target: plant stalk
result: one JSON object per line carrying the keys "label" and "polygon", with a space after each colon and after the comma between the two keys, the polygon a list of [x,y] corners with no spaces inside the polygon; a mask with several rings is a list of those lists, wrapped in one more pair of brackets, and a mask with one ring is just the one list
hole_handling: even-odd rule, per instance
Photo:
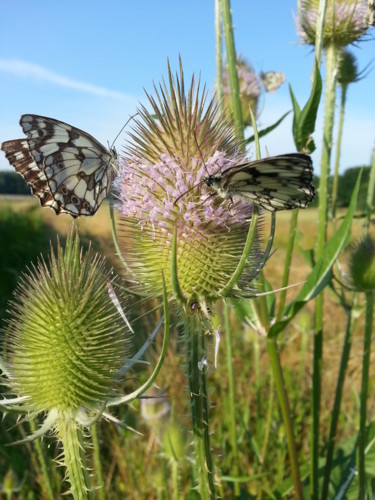
{"label": "plant stalk", "polygon": [[67,478],[71,486],[70,492],[75,500],[82,500],[92,498],[91,492],[89,490],[89,479],[85,462],[84,446],[82,430],[72,417],[67,415],[58,419],[58,436],[62,444],[63,450],[63,462],[66,468],[67,474]]}
{"label": "plant stalk", "polygon": [[321,499],[323,500],[328,497],[329,486],[334,454],[336,434],[340,413],[340,409],[345,378],[352,342],[353,335],[356,319],[355,309],[357,304],[357,294],[354,294],[352,304],[348,311],[347,325],[341,358],[339,373],[337,383],[330,427],[326,457],[326,463],[324,469],[324,476],[321,494]]}
{"label": "plant stalk", "polygon": [[206,384],[206,366],[202,365],[202,361],[205,355],[205,322],[199,314],[186,314],[181,307],[180,316],[183,324],[186,349],[187,368],[189,384],[190,400],[194,444],[196,460],[196,465],[201,498],[203,500],[216,498],[214,479],[213,459],[211,454],[209,424],[208,398]]}
{"label": "plant stalk", "polygon": [[367,413],[368,384],[369,380],[369,374],[371,347],[372,335],[373,317],[375,301],[374,302],[375,293],[372,291],[366,293],[366,303],[365,324],[362,371],[362,377],[360,399],[360,423],[358,439],[358,477],[359,487],[358,498],[361,500],[365,500],[366,496],[365,456],[367,435],[366,429]]}
{"label": "plant stalk", "polygon": [[221,0],[221,9],[223,21],[224,32],[226,47],[228,70],[230,84],[233,112],[233,116],[238,139],[242,141],[244,138],[244,130],[240,97],[240,93],[236,62],[236,55],[233,28],[230,0]]}
{"label": "plant stalk", "polygon": [[341,151],[341,147],[343,128],[345,108],[347,91],[348,85],[342,85],[341,101],[340,106],[340,114],[338,128],[336,150],[335,167],[334,172],[332,190],[332,219],[335,219],[336,214],[337,202],[337,198],[339,175],[339,168]]}
{"label": "plant stalk", "polygon": [[[239,476],[238,459],[237,433],[236,428],[235,396],[235,386],[233,365],[232,342],[232,332],[230,324],[229,309],[228,303],[224,300],[224,318],[225,328],[226,350],[227,365],[228,387],[229,425],[229,438],[232,452],[231,469],[231,474],[234,478]],[[234,482],[234,495],[238,498],[240,495],[240,485],[238,482]]]}
{"label": "plant stalk", "polygon": [[[329,45],[326,51],[326,79],[325,102],[325,109],[323,143],[321,163],[321,173],[319,190],[318,224],[316,254],[316,260],[322,258],[325,250],[327,225],[328,187],[334,118],[337,72],[337,48],[333,45]],[[319,452],[321,388],[323,344],[323,316],[324,290],[317,297],[315,303],[315,325],[314,346],[312,410],[311,445],[311,498],[317,500],[319,496],[319,478],[318,474]]]}

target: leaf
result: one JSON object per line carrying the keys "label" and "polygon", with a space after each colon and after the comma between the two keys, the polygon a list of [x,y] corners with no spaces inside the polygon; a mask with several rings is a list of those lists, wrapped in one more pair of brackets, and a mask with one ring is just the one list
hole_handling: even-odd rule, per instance
{"label": "leaf", "polygon": [[332,276],[332,267],[341,251],[344,247],[350,234],[351,226],[356,206],[362,172],[360,172],[354,189],[348,211],[341,225],[334,235],[327,244],[324,255],[316,264],[306,281],[301,291],[294,301],[285,308],[283,315],[283,319],[271,326],[268,335],[270,338],[278,335],[308,301],[312,299],[319,294],[330,280]]}
{"label": "leaf", "polygon": [[302,147],[306,147],[311,154],[315,149],[315,145],[310,135],[314,132],[316,119],[322,92],[322,81],[319,69],[316,61],[315,63],[314,79],[309,99],[306,104],[301,113],[299,123],[299,132]]}
{"label": "leaf", "polygon": [[[283,115],[272,125],[260,131],[258,131],[258,138],[262,137],[266,135],[275,129],[286,117],[291,111],[288,111]],[[245,144],[248,144],[255,141],[255,137],[254,135],[251,136],[245,140]]]}
{"label": "leaf", "polygon": [[322,81],[317,62],[315,62],[314,78],[309,99],[304,107],[301,111],[290,85],[289,88],[294,110],[293,131],[294,140],[298,151],[303,152],[312,153],[315,149],[315,144],[312,138],[312,135],[315,129],[315,124],[322,91]]}

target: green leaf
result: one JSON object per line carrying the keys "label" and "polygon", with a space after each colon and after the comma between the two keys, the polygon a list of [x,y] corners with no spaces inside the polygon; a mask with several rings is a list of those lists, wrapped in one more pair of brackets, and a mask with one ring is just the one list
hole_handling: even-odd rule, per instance
{"label": "green leaf", "polygon": [[296,146],[297,145],[296,136],[297,138],[298,125],[300,118],[301,111],[298,103],[295,97],[290,84],[289,83],[289,88],[291,99],[292,101],[294,114],[293,118],[293,122],[292,131]]}
{"label": "green leaf", "polygon": [[315,129],[316,119],[322,92],[322,81],[319,69],[316,62],[315,63],[314,80],[312,86],[310,96],[302,111],[300,109],[290,85],[289,88],[294,110],[293,129],[292,129],[296,147],[298,151],[312,153],[315,149],[315,144],[312,138],[312,135]]}
{"label": "green leaf", "polygon": [[268,336],[273,337],[277,336],[308,301],[315,298],[331,279],[332,275],[332,268],[336,260],[347,241],[350,234],[351,226],[356,206],[362,172],[360,172],[355,186],[347,213],[341,225],[334,235],[327,244],[324,255],[316,264],[306,281],[301,291],[293,302],[286,307],[283,313],[283,319],[272,326],[269,331]]}
{"label": "green leaf", "polygon": [[[259,131],[258,132],[258,137],[260,138],[266,135],[275,129],[286,117],[291,111],[288,111],[283,115],[272,125],[266,128]],[[255,136],[253,135],[246,139],[245,143],[248,144],[255,141]]]}
{"label": "green leaf", "polygon": [[306,104],[301,113],[299,123],[299,134],[301,142],[301,148],[305,147],[311,154],[315,149],[315,144],[310,135],[314,132],[316,119],[322,92],[322,81],[319,69],[316,62],[315,63],[314,79],[309,99]]}

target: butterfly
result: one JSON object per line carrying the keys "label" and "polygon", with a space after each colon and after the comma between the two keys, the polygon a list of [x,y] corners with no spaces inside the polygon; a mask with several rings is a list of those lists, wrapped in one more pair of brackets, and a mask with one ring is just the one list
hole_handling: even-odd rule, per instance
{"label": "butterfly", "polygon": [[31,114],[25,114],[20,117],[20,124],[27,138],[7,141],[0,145],[11,165],[20,173],[31,188],[33,195],[38,197],[42,206],[52,207],[56,214],[67,213],[73,217],[94,215],[109,192],[117,157],[116,150],[112,147],[109,151],[91,135],[75,127],[55,119]]}
{"label": "butterfly", "polygon": [[214,190],[219,197],[232,199],[236,198],[251,202],[269,211],[286,210],[297,208],[306,208],[307,204],[314,199],[315,193],[313,182],[313,168],[310,156],[299,153],[288,154],[270,157],[231,167],[220,174],[208,175],[202,180],[206,185]]}
{"label": "butterfly", "polygon": [[261,72],[259,76],[260,76],[261,81],[267,92],[273,93],[274,92],[284,83],[285,79],[285,74],[281,72],[271,71],[267,72]]}

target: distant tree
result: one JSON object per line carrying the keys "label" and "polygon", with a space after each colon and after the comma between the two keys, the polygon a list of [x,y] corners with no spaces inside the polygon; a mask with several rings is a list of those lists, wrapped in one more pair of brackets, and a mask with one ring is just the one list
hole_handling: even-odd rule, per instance
{"label": "distant tree", "polygon": [[358,177],[360,169],[363,168],[361,183],[360,189],[358,197],[358,209],[362,211],[365,207],[369,179],[370,167],[366,166],[361,167],[355,167],[347,169],[339,178],[338,201],[338,206],[345,207],[349,205],[354,186]]}
{"label": "distant tree", "polygon": [[30,194],[30,189],[22,177],[22,176],[14,172],[10,172],[0,171],[0,194],[12,194],[25,195]]}

